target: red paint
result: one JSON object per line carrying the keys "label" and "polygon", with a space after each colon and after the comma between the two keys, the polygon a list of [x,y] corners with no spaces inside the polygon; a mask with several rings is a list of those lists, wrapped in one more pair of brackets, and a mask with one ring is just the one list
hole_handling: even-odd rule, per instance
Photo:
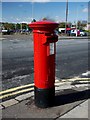
{"label": "red paint", "polygon": [[[43,89],[48,88],[46,89],[51,88],[54,86],[55,80],[55,57],[56,43],[54,43],[58,41],[58,36],[54,33],[54,29],[59,26],[58,25],[58,24],[53,22],[47,21],[41,21],[37,22],[34,22],[28,25],[33,29],[34,43],[34,82],[36,87],[39,88]],[[54,54],[51,54],[50,56],[50,43],[53,43],[54,45]]]}

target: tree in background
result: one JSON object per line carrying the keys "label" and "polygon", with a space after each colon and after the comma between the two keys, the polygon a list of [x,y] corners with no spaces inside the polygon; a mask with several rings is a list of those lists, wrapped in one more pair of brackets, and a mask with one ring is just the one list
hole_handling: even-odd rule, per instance
{"label": "tree in background", "polygon": [[68,22],[67,25],[68,28],[71,28],[72,27],[72,23],[70,22]]}
{"label": "tree in background", "polygon": [[22,29],[27,29],[27,24],[26,23],[22,23]]}
{"label": "tree in background", "polygon": [[47,16],[47,17],[42,18],[43,22],[45,20],[54,22],[56,21],[51,18]]}
{"label": "tree in background", "polygon": [[[25,30],[29,30],[30,29],[27,23],[12,23],[4,22],[6,23],[0,23],[1,24],[2,24],[2,29],[11,30],[19,31],[24,29]],[[82,24],[82,21],[78,21],[77,23],[78,29],[79,29],[83,30],[87,25],[87,24],[83,22]],[[65,28],[65,22],[60,22],[58,27],[61,28]],[[67,26],[68,27],[70,28],[72,25],[72,27],[76,27],[76,23],[74,24],[73,25],[70,21],[69,23],[68,21]],[[49,20],[54,22],[54,20],[53,20],[48,17],[45,17],[41,20]],[[32,22],[36,22],[35,18]]]}
{"label": "tree in background", "polygon": [[65,28],[65,22],[61,22],[60,24],[59,22],[59,28]]}
{"label": "tree in background", "polygon": [[15,24],[13,23],[9,23],[5,22],[7,23],[2,23],[4,29],[9,30],[14,30],[15,28]]}
{"label": "tree in background", "polygon": [[[59,22],[59,28],[65,28],[65,22],[61,22],[60,24]],[[70,22],[67,23],[67,28],[72,26],[72,23]]]}
{"label": "tree in background", "polygon": [[47,20],[49,19],[45,17],[41,20],[45,21],[43,20]]}
{"label": "tree in background", "polygon": [[20,24],[18,23],[14,25],[16,26],[15,30],[20,30],[21,28]]}
{"label": "tree in background", "polygon": [[10,24],[6,22],[7,23],[3,23],[3,25],[6,30],[10,29]]}

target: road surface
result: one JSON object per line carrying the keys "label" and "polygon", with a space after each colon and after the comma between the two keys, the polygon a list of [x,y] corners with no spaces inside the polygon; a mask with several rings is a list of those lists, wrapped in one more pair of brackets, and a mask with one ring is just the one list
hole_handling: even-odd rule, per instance
{"label": "road surface", "polygon": [[[32,36],[24,37],[24,35],[21,36],[23,37],[6,36],[6,39],[2,41],[2,89],[5,90],[9,88],[10,88],[27,84],[33,82],[33,75],[34,71],[33,66],[34,68],[33,59],[33,43]],[[59,39],[58,43],[57,41],[57,46],[56,50],[57,54],[56,55],[56,77],[60,79],[65,78],[71,78],[77,76],[81,76],[83,72],[84,73],[88,71],[88,45],[90,45],[90,41],[89,41],[86,39],[75,39],[61,40]]]}

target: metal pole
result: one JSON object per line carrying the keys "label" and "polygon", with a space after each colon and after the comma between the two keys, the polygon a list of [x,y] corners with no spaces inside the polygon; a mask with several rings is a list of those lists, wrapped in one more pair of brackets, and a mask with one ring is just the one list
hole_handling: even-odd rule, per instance
{"label": "metal pole", "polygon": [[77,36],[77,30],[78,24],[77,26],[78,20],[78,7],[77,5],[77,9],[76,13],[77,11],[76,16],[76,38]]}
{"label": "metal pole", "polygon": [[21,24],[21,34],[22,32],[22,22]]}
{"label": "metal pole", "polygon": [[65,33],[66,35],[67,24],[68,12],[68,0],[66,2],[66,18],[65,29]]}
{"label": "metal pole", "polygon": [[34,4],[32,0],[32,22],[34,18]]}
{"label": "metal pole", "polygon": [[15,35],[16,33],[16,28],[17,30],[16,24],[15,22]]}

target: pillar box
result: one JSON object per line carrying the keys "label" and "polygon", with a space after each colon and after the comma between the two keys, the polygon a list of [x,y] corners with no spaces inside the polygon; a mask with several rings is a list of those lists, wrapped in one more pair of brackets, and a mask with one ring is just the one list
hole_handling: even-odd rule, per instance
{"label": "pillar box", "polygon": [[41,108],[44,108],[52,106],[54,104],[55,92],[55,84],[54,86],[55,80],[55,63],[56,47],[56,42],[58,41],[58,37],[55,33],[54,31],[58,26],[58,24],[53,22],[47,21],[37,21],[39,22],[34,22],[30,24],[29,23],[29,27],[33,29],[34,49],[34,85],[35,83],[34,89],[35,101],[35,105]]}

